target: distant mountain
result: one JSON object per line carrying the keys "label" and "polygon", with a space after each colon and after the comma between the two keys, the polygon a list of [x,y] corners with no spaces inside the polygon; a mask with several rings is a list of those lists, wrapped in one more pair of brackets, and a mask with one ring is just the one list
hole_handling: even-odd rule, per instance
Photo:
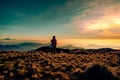
{"label": "distant mountain", "polygon": [[11,38],[5,38],[2,40],[11,40]]}
{"label": "distant mountain", "polygon": [[26,51],[36,49],[43,46],[47,45],[48,44],[36,43],[18,43],[20,44],[12,45],[4,45],[0,44],[0,50],[11,50],[22,51]]}
{"label": "distant mountain", "polygon": [[[11,44],[12,45],[4,44],[0,44],[0,50],[5,50],[20,51],[42,51],[48,53],[52,50],[51,49],[48,45],[48,44],[37,43],[29,42],[23,42],[25,43]],[[56,52],[58,53],[62,52],[67,53],[72,53],[81,54],[96,53],[104,53],[108,52],[117,51],[115,50],[110,48],[106,48],[94,49],[84,49],[80,47],[75,47],[71,45],[68,45],[64,46],[58,48],[57,46]]]}

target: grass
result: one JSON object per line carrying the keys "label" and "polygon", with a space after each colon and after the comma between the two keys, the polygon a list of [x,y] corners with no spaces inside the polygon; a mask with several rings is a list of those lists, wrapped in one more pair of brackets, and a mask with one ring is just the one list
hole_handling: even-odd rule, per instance
{"label": "grass", "polygon": [[96,54],[92,53],[86,54],[73,54],[63,53],[55,54],[40,52],[26,52],[8,51],[0,51],[0,80],[120,80],[120,51],[114,51],[110,53],[107,53],[107,52],[103,54],[103,53]]}

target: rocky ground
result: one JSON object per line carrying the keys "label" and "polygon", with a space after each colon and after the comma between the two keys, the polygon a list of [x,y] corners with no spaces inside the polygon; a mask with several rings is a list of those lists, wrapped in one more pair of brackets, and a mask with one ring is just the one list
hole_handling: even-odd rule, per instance
{"label": "rocky ground", "polygon": [[120,51],[114,51],[109,53],[93,54],[95,53],[83,54],[75,54],[61,53],[57,54],[45,53],[40,51],[34,52],[26,52],[8,51],[0,51],[0,80],[120,80]]}

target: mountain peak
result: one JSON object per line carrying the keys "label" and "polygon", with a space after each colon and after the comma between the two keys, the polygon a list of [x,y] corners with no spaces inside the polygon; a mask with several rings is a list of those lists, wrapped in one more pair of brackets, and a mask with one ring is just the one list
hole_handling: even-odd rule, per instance
{"label": "mountain peak", "polygon": [[11,38],[5,38],[2,40],[11,40]]}

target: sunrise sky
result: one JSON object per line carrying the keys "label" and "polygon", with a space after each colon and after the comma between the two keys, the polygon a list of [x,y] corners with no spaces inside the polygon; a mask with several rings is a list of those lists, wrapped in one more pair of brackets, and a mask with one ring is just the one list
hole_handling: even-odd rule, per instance
{"label": "sunrise sky", "polygon": [[56,35],[59,39],[113,39],[120,39],[120,0],[0,0],[0,38],[2,39],[7,37],[9,38],[16,39],[33,40],[50,39],[52,35]]}

